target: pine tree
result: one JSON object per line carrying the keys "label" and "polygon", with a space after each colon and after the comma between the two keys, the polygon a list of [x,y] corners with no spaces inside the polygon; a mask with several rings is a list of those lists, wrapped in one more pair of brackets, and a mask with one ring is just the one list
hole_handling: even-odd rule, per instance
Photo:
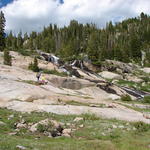
{"label": "pine tree", "polygon": [[11,56],[9,53],[9,51],[5,49],[4,52],[4,64],[7,65],[11,66],[12,65],[12,61]]}
{"label": "pine tree", "polygon": [[30,63],[28,68],[33,71],[35,72],[39,72],[38,61],[36,57],[34,57],[34,62],[32,63],[33,62]]}
{"label": "pine tree", "polygon": [[0,15],[0,51],[4,51],[5,45],[5,34],[4,30],[5,26],[5,19],[4,14],[1,10]]}

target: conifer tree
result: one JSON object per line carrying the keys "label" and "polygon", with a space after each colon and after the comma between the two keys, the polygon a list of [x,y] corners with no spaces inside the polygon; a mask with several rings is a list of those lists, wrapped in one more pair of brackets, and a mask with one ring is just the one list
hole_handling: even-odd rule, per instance
{"label": "conifer tree", "polygon": [[4,52],[4,64],[7,65],[11,66],[12,65],[12,61],[11,56],[9,53],[9,51],[5,49]]}
{"label": "conifer tree", "polygon": [[0,51],[4,51],[5,45],[5,34],[4,30],[5,26],[5,19],[4,14],[1,10],[0,15]]}
{"label": "conifer tree", "polygon": [[34,62],[32,63],[33,62],[30,63],[28,68],[33,71],[35,72],[39,72],[38,61],[36,57],[34,57]]}

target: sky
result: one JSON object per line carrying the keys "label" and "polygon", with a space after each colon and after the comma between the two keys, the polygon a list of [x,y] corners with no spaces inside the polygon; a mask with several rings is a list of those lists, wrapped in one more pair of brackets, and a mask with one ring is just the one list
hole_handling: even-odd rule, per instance
{"label": "sky", "polygon": [[87,23],[94,23],[101,28],[105,27],[106,22],[112,21],[113,23],[121,21],[128,18],[135,17],[139,16],[141,12],[143,12],[149,15],[150,13],[150,0],[0,0],[0,10],[4,12],[6,20],[6,25],[5,29],[7,33],[11,30],[16,34],[21,31],[24,33],[26,32],[30,33],[31,31],[35,31],[40,32],[44,28],[42,27],[47,26],[51,23],[56,24],[61,27],[69,25],[70,20],[74,19],[84,24]]}

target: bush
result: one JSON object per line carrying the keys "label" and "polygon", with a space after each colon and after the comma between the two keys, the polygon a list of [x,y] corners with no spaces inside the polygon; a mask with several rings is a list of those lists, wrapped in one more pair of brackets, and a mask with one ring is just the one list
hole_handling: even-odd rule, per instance
{"label": "bush", "polygon": [[38,131],[41,133],[45,132],[43,131],[48,131],[48,126],[42,124],[38,124],[37,128],[37,132]]}
{"label": "bush", "polygon": [[132,101],[131,97],[130,96],[126,94],[126,95],[121,96],[121,100],[124,101]]}
{"label": "bush", "polygon": [[133,123],[133,125],[137,130],[139,132],[145,132],[149,130],[150,130],[150,125],[140,121],[138,122]]}
{"label": "bush", "polygon": [[18,51],[21,55],[26,56],[30,56],[32,53],[33,52],[26,50],[22,49]]}
{"label": "bush", "polygon": [[4,52],[4,64],[7,65],[11,66],[12,64],[12,59],[11,55],[10,55],[8,50],[5,49]]}
{"label": "bush", "polygon": [[150,96],[145,96],[143,100],[143,103],[149,103],[150,105]]}
{"label": "bush", "polygon": [[29,69],[35,72],[39,72],[38,61],[36,57],[35,56],[33,64],[32,62],[29,64],[28,69]]}

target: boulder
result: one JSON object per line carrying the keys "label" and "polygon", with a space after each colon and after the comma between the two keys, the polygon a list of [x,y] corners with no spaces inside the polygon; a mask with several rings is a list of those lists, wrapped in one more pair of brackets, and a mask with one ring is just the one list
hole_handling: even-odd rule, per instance
{"label": "boulder", "polygon": [[150,72],[150,67],[147,67],[140,69],[144,72],[149,74]]}
{"label": "boulder", "polygon": [[118,74],[107,71],[102,71],[104,72],[100,72],[99,75],[104,78],[109,79],[122,79],[122,76]]}
{"label": "boulder", "polygon": [[125,73],[129,73],[133,72],[133,70],[137,69],[135,68],[140,68],[138,66],[130,63],[131,64],[120,62],[121,61],[109,60],[105,60],[102,65],[101,70],[105,71],[109,71],[114,72],[112,71],[117,71],[118,68],[119,70],[119,72]]}
{"label": "boulder", "polygon": [[131,81],[137,83],[142,83],[143,81],[143,80],[135,76],[129,75],[128,74],[125,78],[129,81]]}
{"label": "boulder", "polygon": [[26,150],[27,148],[23,146],[19,145],[17,145],[16,148],[20,150]]}
{"label": "boulder", "polygon": [[72,129],[64,129],[62,132],[62,136],[69,137],[70,137],[70,135],[72,131]]}
{"label": "boulder", "polygon": [[27,124],[21,123],[19,123],[15,126],[20,129],[21,128],[27,128]]}
{"label": "boulder", "polygon": [[81,117],[76,117],[74,120],[74,122],[78,122],[82,120],[85,120]]}

